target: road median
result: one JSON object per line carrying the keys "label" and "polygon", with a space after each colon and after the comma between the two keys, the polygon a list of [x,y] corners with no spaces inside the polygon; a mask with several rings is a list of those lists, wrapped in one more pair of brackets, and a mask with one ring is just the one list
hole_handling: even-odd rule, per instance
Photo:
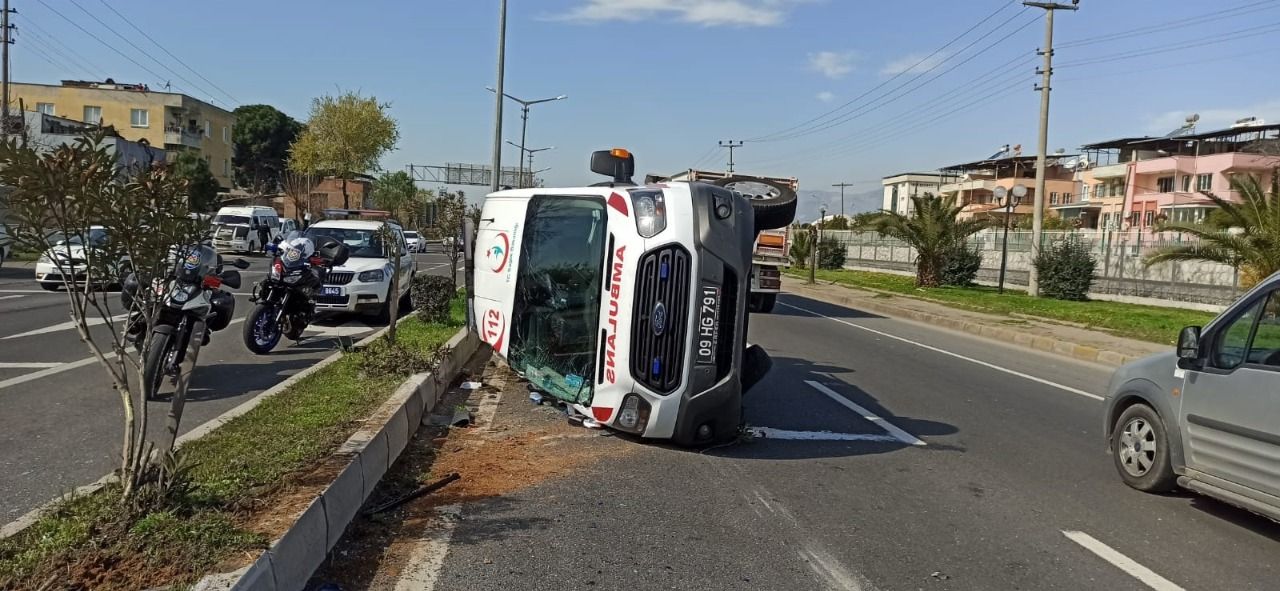
{"label": "road median", "polygon": [[[401,322],[397,347],[389,347],[375,335],[351,352],[332,356],[316,367],[187,435],[176,462],[169,467],[172,485],[147,491],[138,500],[121,504],[118,486],[108,478],[98,484],[98,490],[58,501],[29,519],[25,528],[6,528],[9,536],[0,540],[0,588],[37,588],[49,580],[79,588],[128,589],[193,585],[203,573],[244,569],[246,575],[263,572],[260,563],[280,569],[306,567],[314,545],[321,559],[405,442],[437,392],[453,379],[461,363],[479,347],[479,340],[461,328],[459,305],[448,323],[432,325],[412,317]],[[296,571],[269,570],[270,587],[235,586],[239,588],[302,588],[287,585]],[[306,534],[318,526],[321,537]]]}

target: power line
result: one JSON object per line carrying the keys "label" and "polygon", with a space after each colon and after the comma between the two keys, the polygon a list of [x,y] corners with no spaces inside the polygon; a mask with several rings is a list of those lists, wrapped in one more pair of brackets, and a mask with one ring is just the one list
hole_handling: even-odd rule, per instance
{"label": "power line", "polygon": [[55,67],[57,70],[70,72],[72,68],[68,66],[55,56],[50,47],[40,40],[24,31],[14,28],[15,33],[20,33],[19,37],[23,39],[24,43],[29,44],[35,50],[29,53],[35,56]]}
{"label": "power line", "polygon": [[207,95],[214,101],[222,102],[206,89],[196,84],[157,59],[109,25],[87,10],[75,0],[68,0],[93,20],[118,37],[130,46],[149,59],[195,89]]}
{"label": "power line", "polygon": [[919,73],[887,93],[873,100],[871,104],[860,107],[833,120],[782,136],[773,138],[769,141],[778,141],[806,136],[838,126],[883,106],[884,102],[876,105],[874,101],[882,101],[886,99],[899,98],[924,86],[944,75],[951,72],[997,46],[1032,24],[1038,19],[1029,20],[997,40],[929,79],[908,89],[895,97],[893,93],[900,90],[945,64],[952,59],[960,55],[1022,14],[1020,11],[971,42],[960,50]]}
{"label": "power line", "polygon": [[123,20],[132,28],[174,60],[228,98],[234,103],[239,104],[240,102],[238,99],[220,87],[183,61],[158,42],[143,30],[135,25],[131,20],[123,15],[104,0],[99,0],[104,6],[118,17]]}
{"label": "power line", "polygon": [[908,68],[896,73],[891,77],[883,81],[879,84],[837,107],[807,121],[783,130],[748,140],[755,142],[771,141],[774,136],[786,134],[843,110],[873,92],[920,66],[939,53],[1014,4],[1006,1],[997,9]]}
{"label": "power line", "polygon": [[77,52],[64,44],[54,35],[50,33],[22,14],[20,15],[27,30],[25,34],[36,35],[43,40],[69,63],[74,64],[94,78],[101,79],[101,74],[104,70],[94,64]]}
{"label": "power line", "polygon": [[1136,52],[1127,52],[1120,54],[1105,55],[1061,64],[1057,68],[1069,68],[1132,59],[1169,52],[1231,42],[1246,38],[1259,36],[1267,34],[1280,27],[1280,22],[1274,22],[1268,24],[1222,33],[1224,37],[1207,41],[1191,42],[1155,47]]}
{"label": "power line", "polygon": [[[1059,44],[1059,48],[1068,48],[1091,44],[1095,42],[1109,40],[1161,33],[1180,28],[1202,25],[1205,23],[1234,18],[1248,14],[1277,8],[1276,0],[1264,0],[1235,7],[1182,18],[1137,28],[1079,39]],[[1252,7],[1254,10],[1244,10]]]}
{"label": "power line", "polygon": [[106,42],[93,33],[55,9],[43,0],[35,0],[40,4],[90,37],[143,70],[154,76],[156,80],[165,80],[168,78],[160,74],[149,68],[121,51],[114,46]]}

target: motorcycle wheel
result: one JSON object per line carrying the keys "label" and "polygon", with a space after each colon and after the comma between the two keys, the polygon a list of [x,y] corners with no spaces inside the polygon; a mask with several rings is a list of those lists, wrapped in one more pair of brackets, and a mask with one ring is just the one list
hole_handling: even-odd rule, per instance
{"label": "motorcycle wheel", "polygon": [[270,353],[278,343],[282,335],[280,328],[274,320],[275,310],[273,306],[266,306],[259,304],[251,311],[244,324],[243,339],[246,346],[253,354],[264,355]]}
{"label": "motorcycle wheel", "polygon": [[169,356],[172,340],[172,334],[157,332],[152,334],[151,341],[151,347],[148,351],[144,365],[143,378],[144,395],[146,400],[154,400],[158,398],[159,390],[164,378],[166,362]]}

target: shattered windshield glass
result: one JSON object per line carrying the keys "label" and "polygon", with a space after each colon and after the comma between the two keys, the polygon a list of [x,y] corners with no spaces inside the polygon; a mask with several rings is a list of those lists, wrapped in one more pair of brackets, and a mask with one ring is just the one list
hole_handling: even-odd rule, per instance
{"label": "shattered windshield glass", "polygon": [[513,315],[515,319],[509,356],[512,366],[523,372],[529,381],[544,392],[568,402],[586,403],[591,399],[598,326],[606,220],[604,204],[596,198],[539,197],[532,200],[517,279]]}

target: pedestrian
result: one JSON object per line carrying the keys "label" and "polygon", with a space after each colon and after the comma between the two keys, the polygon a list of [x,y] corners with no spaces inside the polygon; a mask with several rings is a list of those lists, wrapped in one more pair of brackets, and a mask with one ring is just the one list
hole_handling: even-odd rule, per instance
{"label": "pedestrian", "polygon": [[269,228],[267,224],[262,222],[258,222],[257,229],[260,245],[264,254],[267,250],[267,246],[269,241]]}

